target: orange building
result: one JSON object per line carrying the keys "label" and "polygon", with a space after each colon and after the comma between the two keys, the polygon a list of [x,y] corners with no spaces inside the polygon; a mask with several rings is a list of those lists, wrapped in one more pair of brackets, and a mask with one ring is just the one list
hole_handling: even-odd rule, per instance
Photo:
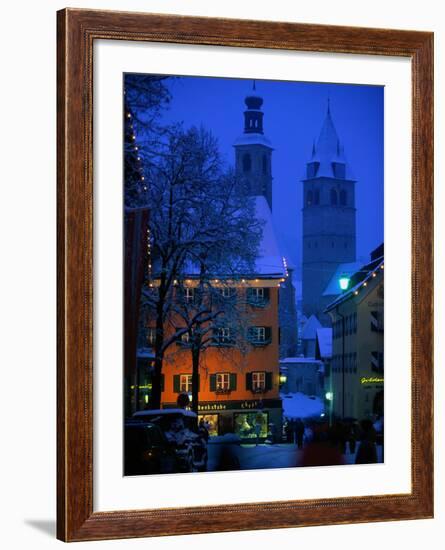
{"label": "orange building", "polygon": [[[201,352],[199,371],[199,393],[198,408],[199,416],[209,423],[211,436],[234,432],[243,438],[266,438],[270,432],[280,435],[282,420],[282,405],[279,393],[279,322],[278,315],[279,287],[286,277],[285,262],[281,256],[273,230],[270,209],[264,197],[255,197],[257,217],[264,222],[262,239],[254,277],[247,279],[227,280],[219,284],[214,281],[215,288],[220,290],[222,296],[235,296],[245,309],[247,324],[245,334],[245,346],[232,345],[232,336],[230,327],[219,324],[211,346]],[[185,333],[182,340],[171,346],[164,356],[162,406],[166,408],[177,406],[178,394],[183,393],[192,394],[192,358]],[[185,293],[191,298],[198,283],[191,278],[185,282]]]}

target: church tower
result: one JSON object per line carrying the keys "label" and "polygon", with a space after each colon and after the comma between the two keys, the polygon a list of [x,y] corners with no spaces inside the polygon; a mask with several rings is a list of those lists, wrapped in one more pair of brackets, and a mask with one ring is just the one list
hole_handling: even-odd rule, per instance
{"label": "church tower", "polygon": [[261,109],[264,100],[256,94],[256,87],[254,81],[253,88],[253,92],[245,98],[246,109],[244,112],[244,132],[234,143],[235,152],[236,172],[244,178],[247,184],[248,194],[252,196],[265,196],[271,210],[272,208],[272,174],[271,169],[272,153],[273,149],[269,140],[264,136],[263,123],[263,117],[264,113]]}
{"label": "church tower", "polygon": [[306,174],[303,182],[303,313],[308,317],[314,313],[323,324],[329,324],[328,317],[322,313],[326,305],[332,298],[323,297],[324,291],[340,264],[354,262],[356,258],[356,228],[355,181],[345,157],[343,148],[334,126],[328,101],[328,108],[318,141],[313,146],[311,158],[306,165]]}

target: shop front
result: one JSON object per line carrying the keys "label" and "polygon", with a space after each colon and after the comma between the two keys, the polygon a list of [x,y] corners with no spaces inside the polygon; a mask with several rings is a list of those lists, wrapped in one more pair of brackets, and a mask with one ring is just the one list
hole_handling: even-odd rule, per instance
{"label": "shop front", "polygon": [[263,400],[214,402],[204,402],[199,404],[198,409],[198,419],[205,421],[208,427],[210,436],[223,435],[229,433],[233,433],[240,436],[242,441],[254,440],[258,439],[263,440],[281,433],[282,421],[282,403],[280,399]]}

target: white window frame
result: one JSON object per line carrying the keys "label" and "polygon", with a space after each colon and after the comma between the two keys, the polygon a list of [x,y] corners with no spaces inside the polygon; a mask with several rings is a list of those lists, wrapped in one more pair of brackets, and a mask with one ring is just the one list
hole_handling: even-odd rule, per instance
{"label": "white window frame", "polygon": [[221,287],[220,290],[221,296],[224,298],[230,298],[231,296],[231,287]]}
{"label": "white window frame", "polygon": [[252,290],[253,297],[255,301],[260,301],[265,299],[264,287],[253,287]]}
{"label": "white window frame", "polygon": [[252,332],[252,341],[255,342],[262,343],[266,341],[266,327],[262,326],[253,326],[252,328],[251,326]]}
{"label": "white window frame", "polygon": [[179,385],[180,391],[183,392],[188,393],[192,391],[192,374],[180,374]]}
{"label": "white window frame", "polygon": [[186,303],[193,303],[195,296],[195,289],[192,287],[185,287],[184,290],[184,299]]}
{"label": "white window frame", "polygon": [[230,328],[226,327],[218,327],[217,340],[218,344],[226,344],[230,343],[231,334],[230,332]]}
{"label": "white window frame", "polygon": [[263,371],[258,371],[256,372],[252,372],[252,390],[264,390],[266,387],[266,373]]}
{"label": "white window frame", "polygon": [[190,341],[190,336],[189,332],[186,332],[181,335],[181,342],[184,344],[188,344]]}
{"label": "white window frame", "polygon": [[230,373],[216,373],[216,391],[219,391],[230,390]]}
{"label": "white window frame", "polygon": [[155,345],[156,333],[156,328],[154,327],[147,327],[147,334],[146,338],[147,344],[151,347],[153,347]]}

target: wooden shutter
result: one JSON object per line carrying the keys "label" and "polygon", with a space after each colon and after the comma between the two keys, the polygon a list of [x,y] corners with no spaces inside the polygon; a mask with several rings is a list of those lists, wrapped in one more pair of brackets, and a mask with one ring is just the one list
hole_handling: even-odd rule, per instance
{"label": "wooden shutter", "polygon": [[216,374],[211,374],[210,377],[210,391],[216,391]]}
{"label": "wooden shutter", "polygon": [[273,384],[273,373],[271,372],[266,372],[265,375],[265,387],[266,391],[272,390]]}
{"label": "wooden shutter", "polygon": [[237,377],[236,373],[230,373],[230,390],[236,390],[237,386]]}
{"label": "wooden shutter", "polygon": [[265,327],[265,338],[266,342],[271,342],[272,338],[272,327]]}
{"label": "wooden shutter", "polygon": [[251,373],[246,373],[246,389],[248,390],[252,390],[252,373],[250,372]]}
{"label": "wooden shutter", "polygon": [[180,393],[180,375],[174,375],[173,378],[173,389],[175,393]]}
{"label": "wooden shutter", "polygon": [[265,287],[264,290],[264,299],[265,301],[269,301],[270,299],[270,289],[269,287]]}

